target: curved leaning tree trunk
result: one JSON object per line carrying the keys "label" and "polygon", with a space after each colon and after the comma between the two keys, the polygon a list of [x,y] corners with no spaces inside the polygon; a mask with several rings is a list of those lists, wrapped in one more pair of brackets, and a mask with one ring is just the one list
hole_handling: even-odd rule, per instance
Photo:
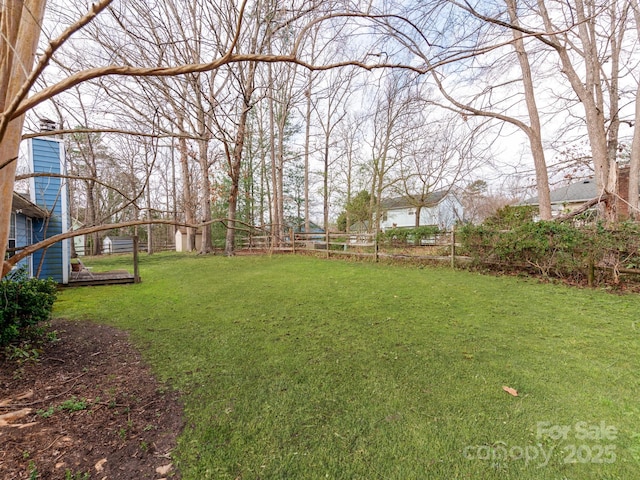
{"label": "curved leaning tree trunk", "polygon": [[[577,0],[571,5],[577,20],[577,35],[585,65],[577,65],[570,53],[573,48],[553,23],[544,0],[537,0],[538,9],[545,28],[547,42],[556,52],[564,75],[581,103],[584,110],[586,128],[593,161],[594,173],[599,197],[604,200],[604,217],[607,222],[614,222],[617,218],[616,199],[618,179],[616,162],[609,155],[606,120],[605,114],[602,72],[603,72],[603,63],[598,55],[598,37],[595,33],[595,21],[597,17],[592,10],[594,5]],[[584,75],[580,76],[582,72],[578,67],[582,68]]]}
{"label": "curved leaning tree trunk", "polygon": [[[34,62],[36,49],[41,32],[40,28],[44,15],[45,0],[8,0],[3,2],[0,8],[0,108],[2,112],[2,123],[0,131],[0,203],[6,206],[12,203],[16,166],[24,119],[24,114],[7,122],[13,112],[7,110],[16,99],[27,94],[23,88]],[[0,252],[5,259],[11,217],[11,208],[0,208]],[[3,262],[2,276],[6,275],[12,266]]]}

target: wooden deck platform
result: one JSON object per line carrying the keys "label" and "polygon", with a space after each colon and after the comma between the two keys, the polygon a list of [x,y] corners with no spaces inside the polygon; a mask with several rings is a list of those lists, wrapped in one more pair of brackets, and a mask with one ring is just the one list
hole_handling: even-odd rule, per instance
{"label": "wooden deck platform", "polygon": [[79,272],[72,272],[67,287],[92,286],[122,284],[130,284],[135,283],[135,279],[134,275],[125,270],[115,270],[117,271],[101,272],[89,272],[85,271]]}

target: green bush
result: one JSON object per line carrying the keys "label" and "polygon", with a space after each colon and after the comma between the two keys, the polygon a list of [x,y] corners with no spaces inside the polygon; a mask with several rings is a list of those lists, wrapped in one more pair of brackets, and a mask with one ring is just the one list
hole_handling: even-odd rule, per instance
{"label": "green bush", "polygon": [[20,269],[0,280],[0,346],[5,346],[20,336],[23,330],[49,319],[57,294],[57,284],[53,279],[42,280],[28,277],[25,269]]}
{"label": "green bush", "polygon": [[414,245],[420,245],[423,239],[427,239],[440,232],[439,227],[432,225],[413,228],[392,228],[378,234],[378,242],[383,244],[395,246]]}
{"label": "green bush", "polygon": [[538,212],[538,207],[532,206],[509,206],[509,205],[500,209],[493,215],[485,220],[484,224],[488,227],[495,229],[504,229],[502,230],[516,228],[525,224],[533,222]]}
{"label": "green bush", "polygon": [[458,240],[461,244],[459,252],[470,256],[476,264],[495,264],[512,269],[533,268],[539,273],[548,276],[580,278],[584,276],[588,265],[596,265],[613,271],[613,279],[617,284],[620,269],[640,268],[640,226],[632,223],[624,223],[609,227],[599,224],[579,226],[554,221],[522,222],[513,221],[511,229],[501,229],[510,222],[491,222],[478,226],[466,225],[458,230]]}

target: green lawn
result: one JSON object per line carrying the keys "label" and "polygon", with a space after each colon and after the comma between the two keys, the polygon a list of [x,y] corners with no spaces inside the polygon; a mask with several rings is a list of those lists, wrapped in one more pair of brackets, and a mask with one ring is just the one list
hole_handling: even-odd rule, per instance
{"label": "green lawn", "polygon": [[[164,254],[141,258],[142,284],[72,289],[62,292],[54,313],[59,317],[103,322],[129,330],[159,377],[183,393],[187,423],[175,457],[185,479],[592,479],[640,479],[640,298],[458,271],[343,262],[292,256],[222,258]],[[89,260],[90,266],[122,268],[124,259]],[[502,386],[518,389],[519,397],[508,395]]]}

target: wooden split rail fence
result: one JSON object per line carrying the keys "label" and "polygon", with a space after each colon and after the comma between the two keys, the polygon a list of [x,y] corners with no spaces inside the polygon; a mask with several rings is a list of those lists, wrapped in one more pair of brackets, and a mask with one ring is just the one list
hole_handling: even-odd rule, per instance
{"label": "wooden split rail fence", "polygon": [[376,261],[381,258],[411,258],[444,262],[450,263],[452,267],[459,261],[467,261],[469,257],[463,257],[456,254],[456,246],[455,231],[438,233],[417,241],[407,240],[399,240],[379,241],[377,235],[366,233],[333,233],[329,234],[317,233],[304,234],[290,232],[277,243],[272,236],[252,236],[244,239],[243,248],[249,250],[292,252],[311,252],[324,255],[328,258],[332,256],[351,256],[365,258],[372,258]]}

